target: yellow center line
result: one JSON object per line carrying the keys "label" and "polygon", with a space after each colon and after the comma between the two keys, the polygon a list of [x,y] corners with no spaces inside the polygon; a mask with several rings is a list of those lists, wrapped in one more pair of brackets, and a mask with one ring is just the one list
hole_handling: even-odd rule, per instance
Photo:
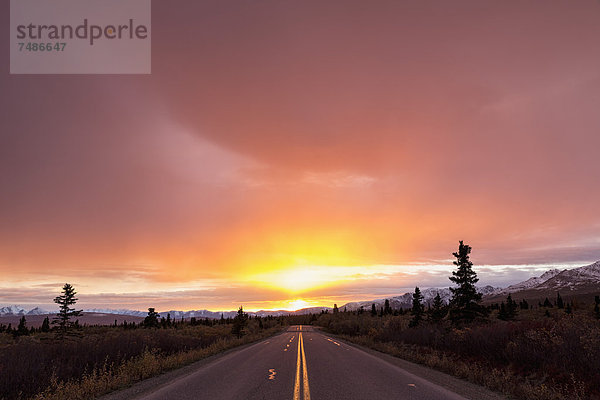
{"label": "yellow center line", "polygon": [[303,382],[304,396],[304,400],[310,400],[310,393],[309,386],[307,369],[307,365],[302,334],[300,334],[300,339],[302,343],[302,353],[303,375]]}
{"label": "yellow center line", "polygon": [[[301,389],[300,380],[302,379],[303,400],[310,400],[310,392],[308,380],[307,364],[306,359],[304,348],[302,332],[299,336],[297,354],[297,361],[295,382],[293,400],[300,400],[300,393]],[[302,378],[300,373],[301,365],[302,363]]]}
{"label": "yellow center line", "polygon": [[300,400],[300,373],[301,355],[300,350],[301,342],[302,341],[298,340],[297,362],[296,375],[295,379],[294,392],[293,399],[296,400]]}

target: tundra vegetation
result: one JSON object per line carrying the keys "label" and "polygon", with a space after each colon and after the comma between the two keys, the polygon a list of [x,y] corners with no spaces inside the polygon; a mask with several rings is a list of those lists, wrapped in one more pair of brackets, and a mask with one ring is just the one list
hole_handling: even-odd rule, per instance
{"label": "tundra vegetation", "polygon": [[419,287],[414,289],[412,309],[395,309],[385,313],[377,313],[373,303],[370,314],[361,309],[352,312],[324,313],[312,319],[312,323],[351,342],[434,368],[484,386],[513,398],[524,399],[600,399],[600,297],[565,299],[558,292],[554,301],[548,298],[531,305],[526,299],[515,299],[509,294],[501,304],[481,305],[481,295],[474,289],[477,278],[469,258],[471,247],[460,242],[459,249],[454,255],[457,269],[451,276],[453,296],[446,305],[438,295],[428,304],[424,304]]}
{"label": "tundra vegetation", "polygon": [[72,308],[76,301],[74,288],[68,284],[63,287],[63,293],[54,300],[61,306],[53,327],[47,317],[39,328],[28,328],[25,315],[21,319],[18,327],[0,325],[0,399],[5,400],[19,399],[58,400],[92,399],[112,391],[129,386],[136,382],[191,363],[234,347],[262,339],[281,331],[285,323],[284,317],[249,317],[241,308],[235,318],[174,320],[169,317],[160,317],[153,307],[149,309],[148,315],[141,323],[126,322],[108,326],[96,326],[80,325],[76,318],[82,314]]}
{"label": "tundra vegetation", "polygon": [[471,247],[460,241],[458,252],[454,252],[456,269],[450,278],[453,285],[452,297],[447,304],[438,296],[426,303],[419,288],[415,288],[410,309],[394,309],[389,301],[379,308],[374,304],[368,309],[349,310],[335,306],[332,312],[264,318],[248,316],[240,306],[236,318],[173,320],[169,315],[162,317],[151,307],[143,322],[115,324],[111,326],[81,326],[76,319],[81,313],[73,308],[76,301],[74,288],[66,284],[56,301],[62,307],[53,325],[47,317],[39,328],[29,328],[24,316],[16,327],[0,325],[0,400],[27,399],[90,399],[226,350],[276,334],[289,325],[312,324],[349,341],[442,371],[484,386],[513,398],[538,400],[585,399],[600,399],[600,295],[593,298],[573,298],[557,293],[544,299],[519,299],[509,295],[499,304],[484,304],[475,287],[477,277],[469,258]]}

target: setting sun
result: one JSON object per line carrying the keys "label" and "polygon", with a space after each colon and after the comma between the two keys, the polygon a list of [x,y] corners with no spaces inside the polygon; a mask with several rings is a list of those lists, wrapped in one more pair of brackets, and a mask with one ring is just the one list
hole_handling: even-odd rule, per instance
{"label": "setting sun", "polygon": [[259,284],[269,287],[284,290],[290,294],[294,294],[321,287],[332,283],[339,279],[332,270],[334,268],[320,267],[302,267],[264,273],[255,275],[252,279]]}
{"label": "setting sun", "polygon": [[289,301],[289,306],[286,308],[292,311],[296,311],[301,309],[306,308],[311,306],[311,304],[301,299],[297,299],[290,302]]}

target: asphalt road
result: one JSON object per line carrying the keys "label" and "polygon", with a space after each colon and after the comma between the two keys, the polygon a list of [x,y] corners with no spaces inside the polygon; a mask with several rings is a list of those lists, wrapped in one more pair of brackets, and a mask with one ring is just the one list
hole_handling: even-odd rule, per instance
{"label": "asphalt road", "polygon": [[[338,399],[342,400],[389,400],[394,399],[427,400],[484,398],[479,395],[464,397],[428,380],[413,374],[386,359],[337,340],[307,326],[292,326],[287,332],[239,350],[228,353],[195,369],[191,372],[132,395],[124,393],[127,398],[151,400],[174,399],[180,400],[203,399],[217,400],[221,399],[316,400]],[[445,376],[455,381],[462,387],[461,381]]]}

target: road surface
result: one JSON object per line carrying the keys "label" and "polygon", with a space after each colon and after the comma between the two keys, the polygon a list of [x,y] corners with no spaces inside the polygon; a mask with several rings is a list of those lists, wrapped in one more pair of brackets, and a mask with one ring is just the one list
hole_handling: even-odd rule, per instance
{"label": "road surface", "polygon": [[[308,326],[291,326],[287,332],[225,355],[198,367],[192,372],[157,385],[152,385],[134,394],[124,393],[121,397],[130,399],[159,400],[169,399],[186,400],[208,399],[213,400],[225,399],[296,400],[390,400],[394,399],[419,400],[430,400],[478,398],[493,398],[479,395],[464,397],[445,388],[408,372],[386,359],[342,342]],[[461,386],[461,381],[455,380]]]}

